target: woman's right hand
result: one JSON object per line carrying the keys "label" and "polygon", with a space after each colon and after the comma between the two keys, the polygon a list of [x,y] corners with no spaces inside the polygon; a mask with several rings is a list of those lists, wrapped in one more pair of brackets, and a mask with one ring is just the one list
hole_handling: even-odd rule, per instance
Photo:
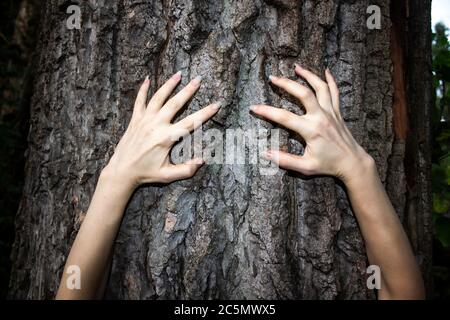
{"label": "woman's right hand", "polygon": [[154,95],[147,104],[147,98],[150,82],[147,76],[141,87],[137,96],[132,117],[129,126],[120,141],[108,165],[103,170],[102,174],[108,176],[132,189],[144,183],[168,183],[173,181],[192,177],[203,163],[202,159],[193,159],[183,164],[175,165],[171,163],[169,153],[174,143],[181,137],[187,134],[216,114],[219,109],[219,104],[212,104],[173,124],[171,122],[175,115],[192,97],[200,87],[201,78],[197,77],[170,99],[169,97],[181,79],[181,71],[171,77]]}

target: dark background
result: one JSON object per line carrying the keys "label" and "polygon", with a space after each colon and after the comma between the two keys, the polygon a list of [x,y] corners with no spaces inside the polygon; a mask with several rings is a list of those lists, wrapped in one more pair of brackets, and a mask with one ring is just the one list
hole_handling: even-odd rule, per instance
{"label": "dark background", "polygon": [[[14,237],[14,218],[20,202],[24,176],[24,165],[28,131],[29,103],[33,81],[33,65],[39,20],[39,0],[1,0],[0,5],[0,298],[6,298],[8,288],[10,271],[10,252]],[[433,69],[435,75],[436,103],[433,113],[433,167],[432,171],[433,201],[433,214],[435,225],[435,234],[433,258],[434,296],[437,300],[450,298],[450,130],[449,119],[450,90],[448,84],[450,80],[450,46],[448,40],[448,31],[444,25],[437,25],[433,40]]]}

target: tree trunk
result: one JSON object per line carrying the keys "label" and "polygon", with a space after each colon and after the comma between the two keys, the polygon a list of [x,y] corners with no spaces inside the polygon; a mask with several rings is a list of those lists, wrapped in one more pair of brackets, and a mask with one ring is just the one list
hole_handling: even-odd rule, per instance
{"label": "tree trunk", "polygon": [[[153,93],[174,71],[182,70],[184,83],[198,75],[204,76],[202,87],[180,117],[218,100],[223,102],[223,110],[203,129],[274,128],[271,124],[248,115],[248,106],[253,103],[265,103],[301,112],[289,97],[268,85],[267,79],[270,74],[293,77],[293,63],[297,62],[316,72],[322,72],[327,65],[338,79],[344,118],[355,137],[375,159],[383,182],[412,242],[429,288],[432,239],[429,185],[429,110],[432,104],[431,71],[430,1],[348,0],[257,0],[227,1],[215,0],[81,1],[82,25],[81,30],[67,30],[67,1],[49,0],[43,6],[39,46],[40,54],[32,102],[25,189],[16,222],[16,239],[12,256],[14,265],[10,286],[10,298],[52,298],[56,291],[67,255],[88,207],[100,171],[107,162],[129,121],[138,86],[146,75],[150,75]],[[144,299],[214,299],[372,299],[376,296],[366,285],[368,263],[361,235],[342,184],[330,177],[301,178],[282,171],[273,176],[264,176],[254,165],[210,165],[202,168],[193,179],[164,186],[146,186],[137,190],[129,204],[115,246],[112,269],[107,288],[107,298]],[[366,24],[368,5],[377,4],[382,10],[381,30],[369,30]],[[280,147],[299,153],[302,147],[295,137],[283,131]]]}

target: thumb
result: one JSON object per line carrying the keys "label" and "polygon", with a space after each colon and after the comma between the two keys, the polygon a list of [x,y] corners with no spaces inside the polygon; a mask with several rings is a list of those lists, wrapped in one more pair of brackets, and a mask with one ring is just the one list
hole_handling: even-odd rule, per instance
{"label": "thumb", "polygon": [[203,164],[204,162],[201,158],[196,158],[188,161],[182,164],[175,165],[171,164],[167,167],[165,175],[166,180],[171,181],[187,179],[192,177]]}
{"label": "thumb", "polygon": [[265,158],[273,162],[282,168],[289,170],[295,171],[306,175],[310,175],[314,173],[312,162],[308,158],[304,156],[300,156],[280,151],[273,150],[269,150],[264,154]]}

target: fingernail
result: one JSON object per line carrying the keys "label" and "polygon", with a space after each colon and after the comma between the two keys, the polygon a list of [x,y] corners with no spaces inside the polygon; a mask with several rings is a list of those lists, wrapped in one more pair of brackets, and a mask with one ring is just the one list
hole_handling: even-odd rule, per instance
{"label": "fingernail", "polygon": [[203,159],[201,158],[194,158],[186,162],[186,164],[193,165],[200,165],[204,163]]}
{"label": "fingernail", "polygon": [[148,84],[149,82],[149,76],[147,75],[144,81],[144,84]]}
{"label": "fingernail", "polygon": [[201,158],[195,158],[193,161],[194,165],[195,164],[201,165],[204,164],[204,160]]}
{"label": "fingernail", "polygon": [[199,85],[201,83],[202,79],[202,78],[201,76],[197,76],[196,78],[192,80],[192,84],[195,85]]}
{"label": "fingernail", "polygon": [[274,80],[276,80],[276,77],[272,75],[269,75],[269,81],[272,82]]}
{"label": "fingernail", "polygon": [[265,153],[265,155],[267,158],[271,158],[273,154],[271,150],[267,150]]}
{"label": "fingernail", "polygon": [[295,68],[297,68],[301,70],[302,68],[299,64],[295,63],[294,64]]}
{"label": "fingernail", "polygon": [[254,112],[257,111],[258,107],[259,106],[253,105],[252,104],[249,108],[250,110]]}
{"label": "fingernail", "polygon": [[178,80],[177,81],[181,79],[182,72],[180,71],[179,71],[173,75],[172,77],[174,80]]}
{"label": "fingernail", "polygon": [[221,102],[214,102],[216,103],[212,104],[212,108],[215,110],[219,110],[221,108],[222,104]]}

